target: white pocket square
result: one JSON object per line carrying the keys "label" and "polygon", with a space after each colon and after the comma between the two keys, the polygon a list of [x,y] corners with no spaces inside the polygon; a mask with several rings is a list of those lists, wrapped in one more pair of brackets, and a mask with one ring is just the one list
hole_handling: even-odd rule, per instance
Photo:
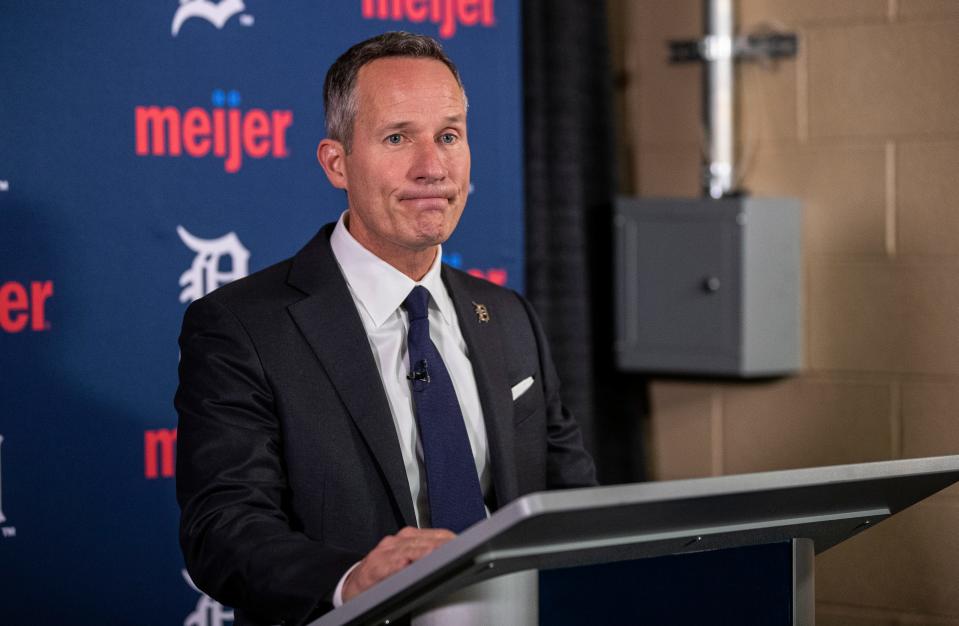
{"label": "white pocket square", "polygon": [[511,387],[512,398],[514,401],[518,398],[529,389],[532,385],[534,381],[533,377],[531,376],[524,379],[515,385]]}

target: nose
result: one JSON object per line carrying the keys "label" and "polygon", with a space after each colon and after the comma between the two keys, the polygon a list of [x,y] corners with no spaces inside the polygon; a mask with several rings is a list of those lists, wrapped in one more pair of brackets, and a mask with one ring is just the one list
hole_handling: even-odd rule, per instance
{"label": "nose", "polygon": [[417,144],[414,148],[414,155],[410,170],[410,177],[420,184],[428,184],[442,181],[447,175],[447,169],[440,152],[441,148],[433,141],[425,141]]}

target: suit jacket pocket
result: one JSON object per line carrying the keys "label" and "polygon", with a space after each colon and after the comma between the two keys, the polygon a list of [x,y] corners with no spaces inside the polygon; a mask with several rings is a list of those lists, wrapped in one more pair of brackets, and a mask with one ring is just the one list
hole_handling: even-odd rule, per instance
{"label": "suit jacket pocket", "polygon": [[538,380],[534,377],[530,376],[522,379],[512,387],[514,394],[518,394],[513,403],[514,425],[518,425],[524,422],[538,410],[542,410],[545,405],[543,397],[542,390],[538,384]]}

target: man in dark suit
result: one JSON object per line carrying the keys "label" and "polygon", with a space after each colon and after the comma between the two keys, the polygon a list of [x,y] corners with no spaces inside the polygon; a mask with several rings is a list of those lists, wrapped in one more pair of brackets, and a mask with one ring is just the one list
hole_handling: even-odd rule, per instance
{"label": "man in dark suit", "polygon": [[[237,623],[303,623],[346,601],[456,536],[444,524],[458,531],[519,496],[538,490],[595,485],[593,462],[583,448],[579,428],[560,401],[557,380],[543,332],[529,304],[520,295],[440,264],[440,246],[454,230],[468,197],[470,157],[466,131],[466,99],[456,68],[433,39],[404,33],[388,33],[351,47],[328,71],[325,92],[328,137],[319,144],[318,159],[331,183],[347,192],[348,208],[337,223],[325,226],[295,257],[224,287],[189,306],[181,335],[180,385],[175,402],[178,412],[177,497],[182,509],[181,543],[189,572],[201,590],[237,609]],[[439,417],[427,397],[438,392],[445,408]],[[461,510],[472,497],[472,513]]]}

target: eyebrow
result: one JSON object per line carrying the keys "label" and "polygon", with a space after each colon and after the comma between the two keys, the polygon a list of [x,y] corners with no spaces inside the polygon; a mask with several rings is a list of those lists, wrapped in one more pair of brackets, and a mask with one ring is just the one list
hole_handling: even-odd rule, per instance
{"label": "eyebrow", "polygon": [[[414,126],[416,124],[411,121],[398,121],[396,122],[389,123],[381,127],[381,132],[397,130],[406,130]],[[465,123],[465,115],[459,114],[444,117],[444,121],[451,125],[461,124]]]}

